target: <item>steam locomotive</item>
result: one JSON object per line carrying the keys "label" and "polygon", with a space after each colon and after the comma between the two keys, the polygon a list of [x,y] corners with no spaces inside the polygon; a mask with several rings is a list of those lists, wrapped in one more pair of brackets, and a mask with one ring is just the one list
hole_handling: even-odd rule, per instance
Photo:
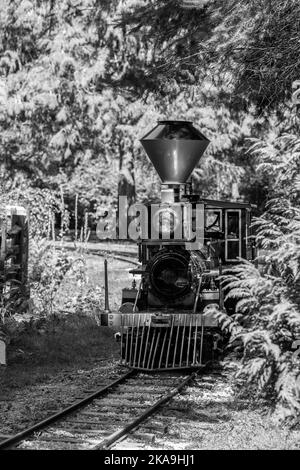
{"label": "steam locomotive", "polygon": [[216,356],[220,334],[215,309],[225,309],[230,312],[234,311],[234,304],[224,300],[224,294],[219,278],[224,269],[238,263],[238,258],[254,259],[254,251],[250,230],[251,218],[251,205],[246,203],[217,201],[203,198],[192,191],[190,175],[208,146],[209,140],[188,121],[158,121],[157,125],[140,140],[161,180],[161,203],[147,205],[143,219],[138,244],[140,266],[130,272],[140,277],[138,287],[134,278],[132,287],[123,289],[121,306],[118,313],[108,315],[108,324],[121,329],[120,333],[122,362],[130,367],[145,370],[162,370],[198,367]]}

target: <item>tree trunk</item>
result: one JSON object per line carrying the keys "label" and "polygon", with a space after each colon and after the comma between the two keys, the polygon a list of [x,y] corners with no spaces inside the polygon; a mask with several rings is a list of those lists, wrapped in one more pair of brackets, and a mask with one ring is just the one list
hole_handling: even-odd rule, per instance
{"label": "tree trunk", "polygon": [[135,202],[136,198],[135,180],[134,173],[134,164],[133,159],[131,155],[127,154],[122,159],[122,165],[120,169],[118,187],[118,196],[126,196],[128,205],[129,206]]}

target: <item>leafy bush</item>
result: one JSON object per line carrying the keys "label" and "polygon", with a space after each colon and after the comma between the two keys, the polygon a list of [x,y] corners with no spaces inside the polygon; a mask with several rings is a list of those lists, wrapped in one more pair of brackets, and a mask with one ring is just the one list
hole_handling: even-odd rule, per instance
{"label": "leafy bush", "polygon": [[66,274],[72,265],[72,258],[63,250],[57,250],[46,238],[38,239],[31,239],[30,261],[29,270],[29,280],[31,288],[31,296],[35,312],[38,312],[43,315],[53,314],[54,312],[55,297],[62,282]]}
{"label": "leafy bush", "polygon": [[236,347],[242,346],[242,365],[238,374],[239,383],[243,390],[259,396],[267,397],[273,400],[276,416],[281,419],[289,419],[293,421],[300,412],[300,364],[295,354],[296,341],[300,339],[300,193],[299,177],[300,169],[299,147],[300,141],[297,136],[291,133],[283,134],[262,143],[256,142],[253,148],[257,159],[257,172],[267,172],[270,183],[270,199],[264,214],[253,223],[257,231],[256,240],[259,250],[256,265],[244,260],[225,274],[222,281],[226,294],[226,298],[237,300],[235,316],[229,317],[224,311],[217,314],[223,328],[231,332],[231,344]]}

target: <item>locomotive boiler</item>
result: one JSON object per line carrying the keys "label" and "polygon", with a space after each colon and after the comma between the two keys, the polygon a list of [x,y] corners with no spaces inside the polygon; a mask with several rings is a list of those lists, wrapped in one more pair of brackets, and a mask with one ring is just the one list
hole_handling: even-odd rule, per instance
{"label": "locomotive boiler", "polygon": [[239,258],[252,259],[254,255],[250,231],[251,205],[246,203],[217,201],[203,198],[193,192],[190,176],[209,144],[209,140],[188,121],[159,121],[155,127],[141,139],[141,143],[161,179],[161,201],[156,204],[149,204],[144,208],[139,237],[137,241],[140,266],[130,272],[139,279],[138,284],[134,278],[132,287],[123,289],[121,305],[118,314],[108,314],[109,325],[120,328],[122,362],[130,367],[146,370],[160,370],[197,367],[216,356],[220,334],[215,313],[218,309],[234,310],[234,305],[225,300],[219,278],[223,270],[238,262]]}

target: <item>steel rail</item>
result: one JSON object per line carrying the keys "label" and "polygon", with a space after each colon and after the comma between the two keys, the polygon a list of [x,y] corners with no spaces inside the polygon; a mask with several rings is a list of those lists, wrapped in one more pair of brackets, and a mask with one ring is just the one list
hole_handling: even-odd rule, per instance
{"label": "steel rail", "polygon": [[113,433],[109,436],[93,447],[91,450],[103,450],[108,448],[117,441],[121,438],[125,436],[134,429],[140,424],[147,418],[157,411],[157,409],[166,403],[176,395],[192,380],[201,372],[206,369],[206,365],[204,365],[196,371],[191,374],[185,379],[176,387],[169,391],[165,396],[160,399],[153,405],[147,409],[138,417],[121,429]]}
{"label": "steel rail", "polygon": [[[133,264],[137,266],[141,265],[140,264],[137,260],[138,255],[132,252],[121,251],[105,249],[101,248],[97,249],[98,248],[86,247],[88,248],[84,248],[84,251],[89,254],[94,255],[101,257],[105,257],[105,256],[109,255],[115,259]],[[76,248],[72,246],[67,246],[61,247],[59,246],[55,246],[55,249],[61,250],[64,249],[71,251],[76,251]]]}
{"label": "steel rail", "polygon": [[66,408],[61,411],[54,414],[30,427],[1,442],[0,443],[0,450],[8,449],[25,438],[53,423],[57,422],[61,419],[88,404],[97,398],[104,394],[112,388],[120,384],[131,376],[136,375],[137,371],[133,369],[128,372],[114,381],[109,384],[105,386],[81,400]]}

